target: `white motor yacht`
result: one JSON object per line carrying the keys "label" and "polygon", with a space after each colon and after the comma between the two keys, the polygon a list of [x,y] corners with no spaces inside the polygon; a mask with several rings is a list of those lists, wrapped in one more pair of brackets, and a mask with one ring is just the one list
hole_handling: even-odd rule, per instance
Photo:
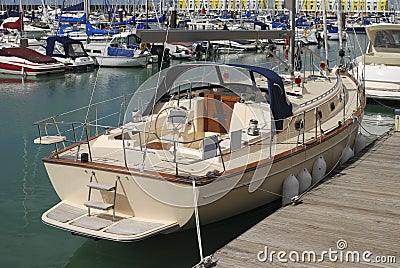
{"label": "white motor yacht", "polygon": [[365,28],[369,39],[369,43],[365,54],[357,58],[358,63],[355,68],[359,75],[360,79],[365,79],[366,97],[368,98],[390,100],[396,100],[400,101],[400,80],[398,75],[400,74],[400,24],[381,23],[379,24],[370,25]]}

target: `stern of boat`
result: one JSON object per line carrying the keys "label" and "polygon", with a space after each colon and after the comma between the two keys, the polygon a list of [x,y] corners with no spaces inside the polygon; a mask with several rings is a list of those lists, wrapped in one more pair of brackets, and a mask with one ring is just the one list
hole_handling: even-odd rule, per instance
{"label": "stern of boat", "polygon": [[157,234],[175,229],[179,226],[176,221],[167,221],[137,217],[120,214],[114,216],[109,213],[88,212],[89,208],[85,208],[65,201],[61,201],[43,214],[41,218],[44,224],[64,230],[77,235],[98,239],[103,239],[122,242],[132,242],[148,238]]}

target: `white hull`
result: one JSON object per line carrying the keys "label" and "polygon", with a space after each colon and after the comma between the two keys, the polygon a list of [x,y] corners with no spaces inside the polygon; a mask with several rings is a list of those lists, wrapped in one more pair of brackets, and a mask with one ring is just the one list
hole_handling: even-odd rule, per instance
{"label": "white hull", "polygon": [[133,57],[129,57],[109,56],[95,56],[96,61],[96,65],[104,67],[145,67],[148,62],[148,55],[142,55],[144,56]]}
{"label": "white hull", "polygon": [[[400,100],[400,82],[399,80],[400,66],[370,65],[365,65],[365,82],[366,94],[367,98],[381,99],[390,100]],[[360,64],[361,71],[364,67]]]}
{"label": "white hull", "polygon": [[67,69],[72,70],[79,69],[81,70],[85,69],[89,69],[94,68],[95,62],[95,60],[91,57],[79,57],[74,59],[70,58],[53,57],[57,60],[65,65]]}

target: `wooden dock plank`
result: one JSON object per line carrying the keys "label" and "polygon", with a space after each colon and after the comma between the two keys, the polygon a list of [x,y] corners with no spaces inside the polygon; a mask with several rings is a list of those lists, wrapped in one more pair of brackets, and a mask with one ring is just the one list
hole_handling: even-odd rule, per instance
{"label": "wooden dock plank", "polygon": [[[339,167],[317,187],[313,189],[302,197],[302,203],[295,206],[290,205],[278,210],[220,249],[213,255],[213,259],[217,260],[217,267],[400,267],[400,133],[392,132],[376,141],[361,157],[355,157],[346,168]],[[288,255],[292,250],[300,254],[306,251],[312,251],[316,253],[317,261],[294,262],[288,259]],[[256,256],[264,251],[267,246],[268,253],[285,251],[288,262],[279,261],[275,253],[272,263],[269,259],[263,263]],[[386,263],[368,262],[362,259],[362,254],[366,251],[372,252],[370,258],[373,262],[377,256],[396,256],[395,263]],[[337,260],[332,262],[326,254],[322,263],[317,260],[321,253],[330,249],[337,251]],[[350,261],[355,250],[360,256],[360,262],[348,262],[345,258],[345,254],[349,254]],[[341,238],[347,242],[346,249],[339,249],[336,244]],[[341,262],[339,254],[343,254]]]}

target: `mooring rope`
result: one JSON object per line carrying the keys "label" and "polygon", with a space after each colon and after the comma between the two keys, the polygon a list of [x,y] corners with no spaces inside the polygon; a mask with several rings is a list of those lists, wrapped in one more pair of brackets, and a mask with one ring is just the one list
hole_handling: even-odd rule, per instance
{"label": "mooring rope", "polygon": [[193,189],[194,208],[195,212],[195,219],[196,225],[197,239],[198,243],[199,251],[201,262],[204,260],[203,253],[201,237],[200,228],[200,224],[198,210],[198,205],[197,201],[198,197],[197,196],[195,180],[193,179],[192,183]]}

